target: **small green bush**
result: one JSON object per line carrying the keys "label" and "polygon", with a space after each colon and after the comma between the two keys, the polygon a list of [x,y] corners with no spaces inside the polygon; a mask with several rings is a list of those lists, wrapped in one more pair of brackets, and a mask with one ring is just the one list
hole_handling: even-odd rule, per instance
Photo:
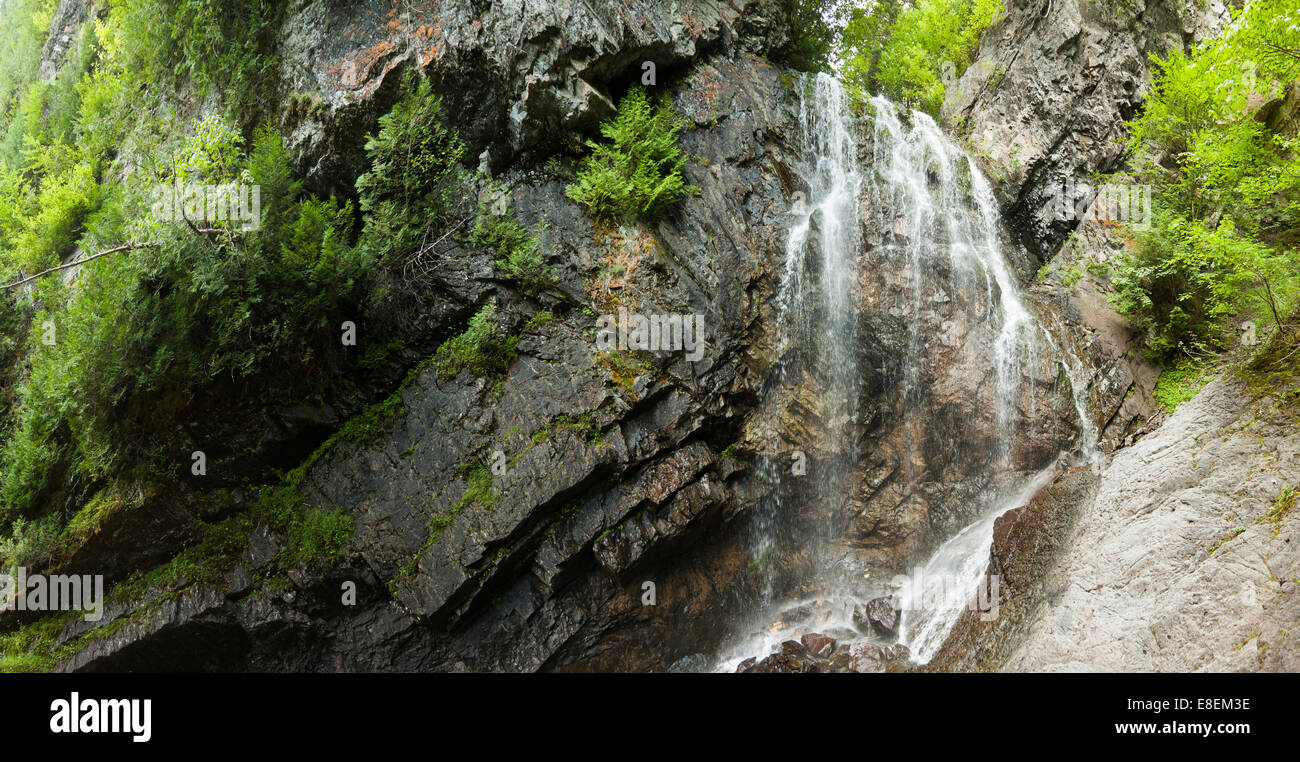
{"label": "small green bush", "polygon": [[517,338],[506,336],[495,320],[496,302],[490,302],[471,318],[465,332],[444,342],[438,349],[433,361],[441,380],[453,379],[463,368],[476,375],[486,377],[502,375],[507,371],[514,357]]}
{"label": "small green bush", "polygon": [[1177,364],[1163,370],[1153,390],[1153,396],[1156,401],[1167,413],[1172,414],[1179,404],[1191,400],[1214,377],[1213,366],[1206,362],[1185,358],[1180,360]]}
{"label": "small green bush", "polygon": [[360,198],[360,207],[365,216],[365,238],[378,263],[389,263],[409,254],[445,221],[457,196],[464,190],[463,174],[459,165],[465,146],[455,131],[444,126],[442,101],[432,92],[429,81],[409,71],[402,80],[402,96],[389,112],[380,118],[378,133],[367,138],[365,148],[372,162],[371,169],[358,178],[356,185]]}
{"label": "small green bush", "polygon": [[507,278],[516,282],[525,293],[534,295],[554,285],[556,281],[555,273],[546,263],[541,251],[540,236],[525,229],[508,211],[501,214],[492,214],[485,205],[480,208],[470,239],[472,243],[492,249],[495,254],[495,263],[499,272]]}
{"label": "small green bush", "polygon": [[1258,247],[1234,234],[1228,226],[1209,232],[1198,223],[1159,213],[1151,230],[1141,236],[1139,248],[1121,258],[1111,283],[1114,290],[1109,298],[1114,307],[1145,333],[1148,356],[1166,363],[1181,355],[1202,355],[1224,349],[1229,334],[1222,318],[1239,307],[1250,280],[1249,261],[1261,254]]}
{"label": "small green bush", "polygon": [[33,150],[29,157],[32,172],[40,176],[39,190],[7,257],[10,263],[29,275],[55,265],[73,251],[87,218],[100,204],[101,190],[92,165],[78,160],[74,152],[61,143]]}
{"label": "small green bush", "polygon": [[325,511],[312,507],[294,485],[262,487],[258,493],[252,509],[252,517],[265,523],[274,529],[285,532],[288,537],[287,546],[281,550],[277,560],[284,566],[292,566],[301,563],[318,563],[336,559],[354,532],[353,516],[342,511]]}
{"label": "small green bush", "polygon": [[200,99],[214,92],[221,92],[231,114],[242,115],[257,111],[275,78],[278,61],[273,54],[281,22],[290,5],[264,0],[120,0],[111,4],[109,15],[111,44],[126,77],[136,89],[194,86]]}
{"label": "small green bush", "polygon": [[612,220],[653,219],[663,214],[681,198],[698,193],[698,189],[685,183],[682,175],[685,159],[678,145],[678,135],[687,122],[673,108],[666,93],[652,100],[642,88],[634,87],[620,102],[616,116],[602,124],[600,130],[606,142],[586,141],[591,153],[583,160],[575,183],[566,187],[566,194],[575,201],[588,207],[595,216]]}

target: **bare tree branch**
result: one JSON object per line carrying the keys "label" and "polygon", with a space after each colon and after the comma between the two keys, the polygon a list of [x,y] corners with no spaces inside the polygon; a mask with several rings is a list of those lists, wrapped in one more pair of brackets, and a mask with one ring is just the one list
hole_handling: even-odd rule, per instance
{"label": "bare tree branch", "polygon": [[[14,288],[53,272],[69,268],[86,263],[109,254],[157,245],[158,241],[148,241],[139,243],[127,244],[109,249],[81,259],[61,264],[9,284],[0,286],[0,290]],[[229,232],[219,228],[196,228],[190,227],[197,233],[207,235],[213,235]]]}

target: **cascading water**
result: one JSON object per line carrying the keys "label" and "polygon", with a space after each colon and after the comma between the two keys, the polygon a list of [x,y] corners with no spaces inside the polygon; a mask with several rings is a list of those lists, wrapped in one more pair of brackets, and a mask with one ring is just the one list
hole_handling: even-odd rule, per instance
{"label": "cascading water", "polygon": [[[848,459],[844,437],[847,423],[853,418],[858,373],[852,337],[856,312],[851,291],[856,274],[861,224],[858,213],[861,180],[857,165],[857,146],[849,121],[843,117],[847,110],[846,94],[837,80],[822,73],[812,81],[809,96],[801,101],[801,130],[810,158],[800,173],[810,192],[796,197],[778,301],[777,323],[782,333],[779,355],[799,355],[802,367],[816,367],[822,375],[821,419],[827,423],[824,448],[836,461]],[[786,374],[796,370],[783,362],[777,369],[771,393],[760,415],[770,445],[761,465],[770,478],[778,481],[791,467],[777,433],[785,403]],[[782,507],[779,488],[759,510],[752,552],[760,560],[771,552],[777,535],[791,528],[780,520]],[[844,499],[838,480],[843,470],[831,466],[816,491],[816,499],[835,501]],[[788,538],[798,542],[809,541],[814,552],[823,551],[822,537]],[[764,588],[762,604],[771,603],[771,578]]]}
{"label": "cascading water", "polygon": [[[974,279],[981,279],[985,296],[985,318],[999,326],[992,359],[995,367],[998,423],[1005,427],[1012,415],[1022,356],[1035,350],[1030,314],[1020,296],[998,243],[998,219],[991,188],[970,159],[951,143],[928,115],[918,112],[912,115],[912,127],[905,127],[895,104],[878,96],[870,102],[875,113],[872,198],[882,229],[894,231],[901,243],[887,245],[886,249],[904,248],[908,276],[911,281],[912,351],[907,363],[909,386],[915,386],[921,367],[919,334],[923,325],[917,314],[924,300],[970,283]],[[945,278],[926,277],[946,249],[949,270]],[[977,207],[973,211],[964,203],[968,193]]]}
{"label": "cascading water", "polygon": [[[924,113],[911,114],[911,127],[905,126],[895,104],[877,96],[871,103],[875,113],[872,200],[883,229],[896,232],[884,255],[896,255],[901,247],[911,284],[913,343],[906,365],[909,387],[922,371],[919,306],[934,293],[951,293],[963,288],[984,292],[983,318],[996,333],[990,360],[995,380],[994,395],[998,431],[1003,432],[992,467],[1004,471],[1009,469],[1010,445],[1016,438],[1015,411],[1023,368],[1034,364],[1043,332],[1035,324],[1005,260],[999,240],[998,218],[991,188],[974,163],[949,141],[932,119]],[[980,517],[943,544],[919,568],[919,582],[899,590],[900,625],[899,641],[909,646],[914,661],[926,663],[942,643],[961,610],[975,599],[985,571],[996,517],[1026,501],[1046,480],[1041,474],[1010,494],[988,495]],[[937,262],[946,255],[947,272],[936,278]]]}
{"label": "cascading water", "polygon": [[[960,293],[971,313],[963,317],[988,337],[987,355],[976,359],[993,380],[989,395],[999,437],[997,451],[988,461],[990,486],[965,510],[966,526],[944,542],[917,569],[925,578],[950,580],[939,606],[921,585],[892,589],[863,581],[870,572],[847,556],[833,560],[834,534],[844,527],[828,522],[821,536],[782,539],[787,547],[803,539],[815,562],[809,566],[821,582],[803,587],[818,590],[813,599],[773,605],[771,584],[757,605],[759,626],[727,647],[717,666],[727,671],[748,655],[762,657],[779,643],[812,631],[854,637],[856,605],[875,595],[893,594],[902,612],[897,640],[909,646],[914,662],[925,663],[933,656],[984,578],[996,517],[1022,504],[1051,477],[1052,469],[1010,480],[994,478],[1012,474],[1013,444],[1035,411],[1024,411],[1026,374],[1043,356],[1060,365],[1070,380],[1089,451],[1096,439],[1081,398],[1080,362],[1065,357],[1025,303],[1000,245],[998,213],[992,190],[973,162],[923,113],[912,114],[908,124],[893,103],[878,97],[869,103],[874,114],[870,166],[860,169],[854,124],[842,86],[831,76],[818,75],[805,92],[802,107],[802,132],[806,158],[799,170],[810,197],[796,198],[778,307],[778,323],[786,340],[774,379],[766,388],[760,419],[769,432],[779,432],[793,384],[807,381],[812,367],[819,390],[823,466],[815,485],[800,496],[830,506],[817,515],[833,516],[848,497],[847,473],[858,461],[850,435],[861,385],[857,359],[859,306],[855,297],[860,267],[881,268],[902,279],[889,312],[907,325],[897,410],[910,456],[902,459],[909,471],[926,445],[913,409],[926,389],[928,353],[935,329],[921,315],[926,304],[947,302]],[[752,550],[759,560],[771,552],[780,532],[791,532],[787,514],[800,506],[782,505],[779,487],[759,510]],[[764,471],[779,481],[789,462],[773,454],[764,460]],[[862,240],[863,221],[880,235],[880,243],[865,254]],[[791,622],[790,611],[803,611],[815,602],[817,616]],[[784,620],[762,627],[779,610]]]}

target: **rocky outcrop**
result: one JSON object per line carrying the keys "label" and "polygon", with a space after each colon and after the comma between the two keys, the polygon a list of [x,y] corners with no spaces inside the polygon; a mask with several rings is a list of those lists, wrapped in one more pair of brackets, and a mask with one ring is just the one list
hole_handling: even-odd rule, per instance
{"label": "rocky outcrop", "polygon": [[1294,403],[1281,398],[1256,398],[1233,377],[1215,379],[1194,399],[1183,404],[1160,428],[1097,464],[1098,472],[1080,468],[1042,491],[1026,506],[999,519],[988,573],[1001,575],[998,611],[965,613],[926,670],[1084,671],[1293,671],[1300,667],[1293,635],[1300,618],[1293,589],[1300,574],[1294,500],[1287,495],[1300,471],[1300,436],[1296,435]]}
{"label": "rocky outcrop", "polygon": [[875,673],[904,670],[908,654],[906,647],[899,645],[884,648],[868,643],[837,644],[834,638],[818,633],[805,634],[799,641],[790,640],[782,643],[778,651],[761,659],[751,657],[740,664],[735,672],[747,674],[785,673],[792,674],[844,673]]}
{"label": "rocky outcrop", "polygon": [[575,0],[482,3],[471,0],[452,0],[423,4],[315,0],[295,9],[284,24],[280,78],[311,105],[295,116],[290,139],[310,186],[351,193],[350,181],[365,169],[361,138],[396,95],[396,73],[414,66],[429,76],[468,145],[467,157],[481,168],[495,172],[505,168],[517,152],[549,153],[579,147],[600,121],[613,113],[615,97],[631,83],[641,83],[650,63],[658,85],[712,54],[777,54],[791,42],[788,18],[782,0],[705,0],[676,4],[642,0],[591,3]]}
{"label": "rocky outcrop", "polygon": [[1157,425],[1163,415],[1152,394],[1160,371],[1146,360],[1139,333],[1110,305],[1107,297],[1111,268],[1134,244],[1131,237],[1112,224],[1089,220],[1080,223],[1049,263],[1031,291],[1053,307],[1048,315],[1060,336],[1071,343],[1073,354],[1081,360],[1075,379],[1085,391],[1086,409],[1097,435],[1097,445],[1104,454],[1131,443],[1149,426]]}
{"label": "rocky outcrop", "polygon": [[1025,638],[1004,665],[1007,670],[1054,671],[1294,671],[1300,668],[1300,652],[1294,641],[1300,613],[1294,588],[1300,578],[1300,525],[1288,501],[1278,496],[1294,486],[1300,470],[1300,436],[1296,434],[1295,403],[1277,397],[1257,400],[1230,375],[1214,381],[1192,400],[1183,404],[1158,430],[1115,454],[1103,472],[1096,498],[1081,503],[1078,524],[1062,557],[1050,574],[1055,594],[1028,628]]}
{"label": "rocky outcrop", "polygon": [[1060,595],[1060,580],[1049,573],[1067,545],[1079,508],[1096,494],[1099,478],[1092,468],[1084,466],[1073,469],[1037,492],[1027,504],[1002,514],[995,522],[989,567],[981,588],[997,595],[997,600],[975,601],[961,614],[940,650],[923,668],[927,671],[994,671],[1003,665],[1045,603]]}
{"label": "rocky outcrop", "polygon": [[1220,0],[1202,4],[1163,0],[1111,3],[1092,0],[1010,0],[1005,15],[984,33],[976,60],[947,91],[943,111],[944,119],[984,164],[995,183],[1008,224],[1040,262],[1050,259],[1076,222],[1053,218],[1051,197],[1068,183],[1080,188],[1120,166],[1127,134],[1124,123],[1138,112],[1151,80],[1148,56],[1187,48],[1220,31],[1227,22],[1227,6]]}
{"label": "rocky outcrop", "polygon": [[[512,209],[529,229],[544,229],[542,247],[561,280],[555,294],[544,299],[552,319],[528,322],[544,306],[494,281],[491,252],[448,242],[422,285],[444,297],[444,315],[467,315],[494,298],[517,341],[515,361],[499,383],[464,372],[447,379],[430,366],[401,390],[401,412],[372,444],[340,443],[307,472],[301,491],[316,505],[350,513],[356,530],[337,566],[299,566],[267,583],[286,538],[260,527],[236,565],[220,578],[172,588],[162,584],[111,608],[99,632],[61,665],[66,669],[417,669],[422,670],[661,669],[705,649],[722,634],[720,623],[754,576],[736,539],[740,522],[729,522],[766,489],[737,458],[721,453],[732,442],[761,381],[763,338],[757,334],[773,284],[770,269],[782,247],[788,194],[782,170],[794,149],[786,137],[796,101],[778,68],[744,52],[700,64],[674,93],[676,105],[692,121],[682,146],[696,161],[687,166],[687,180],[703,189],[657,226],[598,227],[564,195],[565,177],[506,172]],[[703,314],[707,350],[697,363],[676,354],[600,352],[592,339],[596,316],[578,304],[650,314]],[[76,619],[59,636],[67,644],[89,631]],[[341,604],[344,583],[356,590],[355,603]],[[385,342],[373,327],[366,340]]]}
{"label": "rocky outcrop", "polygon": [[85,0],[61,0],[54,12],[38,66],[38,75],[41,82],[47,84],[52,83],[65,62],[68,54],[79,37],[82,28],[90,16]]}
{"label": "rocky outcrop", "polygon": [[[413,67],[432,79],[479,169],[507,188],[511,212],[534,232],[559,282],[551,292],[531,296],[498,277],[491,252],[451,235],[424,256],[395,323],[361,326],[365,343],[417,336],[431,348],[492,301],[517,354],[504,376],[486,378],[424,366],[405,384],[376,437],[338,442],[308,468],[300,489],[315,506],[347,512],[355,529],[337,560],[285,565],[289,536],[259,523],[225,564],[132,583],[95,625],[71,617],[56,638],[63,670],[699,670],[757,595],[811,594],[808,526],[834,535],[836,551],[884,578],[984,512],[989,498],[1081,442],[1074,393],[1080,392],[1106,452],[1134,441],[1135,426],[1151,417],[1151,370],[1131,356],[1128,333],[1095,290],[1037,287],[1028,307],[1066,347],[1015,358],[1020,391],[1003,420],[988,360],[999,337],[991,276],[954,271],[951,242],[936,234],[934,259],[921,300],[906,264],[889,258],[906,244],[906,210],[890,221],[863,215],[864,266],[850,287],[859,305],[852,349],[862,380],[849,415],[822,419],[827,380],[799,342],[782,355],[774,298],[782,276],[792,197],[802,191],[798,76],[771,63],[789,41],[783,4],[774,0],[703,0],[691,4],[544,2],[403,4],[317,0],[294,6],[284,23],[280,76],[296,104],[279,115],[310,188],[347,194],[364,164],[362,137],[394,98],[398,73]],[[1144,47],[1186,44],[1214,19],[1185,20],[1159,3],[1114,18],[1073,0],[1057,0],[1033,11],[1015,7],[986,37],[978,62],[954,89],[945,111],[995,174],[1001,201],[1035,255],[1051,254],[1064,231],[1036,211],[1050,183],[1114,166],[1119,126],[1136,108],[1145,79]],[[1158,454],[1148,438],[1114,456],[1114,488],[1086,470],[1069,474],[997,523],[991,572],[1003,578],[1002,620],[961,619],[934,666],[955,669],[1052,666],[1062,645],[1046,622],[1073,591],[1059,587],[1064,574],[1102,579],[1114,569],[1087,567],[1073,521],[1105,544],[1104,524],[1137,509],[1126,489],[1143,482],[1132,453]],[[647,61],[688,122],[686,180],[701,189],[657,224],[597,224],[564,194],[574,166],[564,150],[581,145],[628,85],[640,81]],[[192,495],[139,495],[138,509],[115,514],[70,558],[69,570],[108,568],[114,581],[203,539],[195,519],[220,520],[246,505],[236,468],[223,504],[213,506]],[[899,671],[907,668],[895,603],[873,592],[835,628],[809,632],[740,663],[743,672]],[[595,317],[622,308],[641,314],[700,314],[706,327],[705,355],[605,352],[594,345]],[[282,446],[288,431],[325,435],[347,416],[318,400],[286,410],[216,414],[274,468],[296,466],[300,448]],[[804,526],[763,557],[751,557],[755,507],[774,497],[790,508],[778,520]],[[777,457],[802,446],[813,470],[806,480],[772,480]],[[825,474],[845,464],[844,500],[824,499]],[[861,121],[860,162],[874,161],[870,123]],[[821,599],[781,619],[828,617]],[[976,207],[965,175],[952,179],[962,207]],[[784,401],[769,419],[754,416],[765,395]],[[1145,603],[1136,590],[1114,604],[1117,612]],[[1174,480],[1142,498],[1190,488]],[[1114,634],[1132,625],[1123,616],[1108,625]],[[1252,478],[1222,463],[1227,477]]]}

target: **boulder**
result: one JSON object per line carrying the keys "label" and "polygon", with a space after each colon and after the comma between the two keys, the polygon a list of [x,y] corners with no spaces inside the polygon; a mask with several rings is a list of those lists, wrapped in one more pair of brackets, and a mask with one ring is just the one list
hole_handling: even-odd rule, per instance
{"label": "boulder", "polygon": [[820,633],[810,633],[804,635],[801,639],[801,643],[811,655],[818,657],[828,656],[835,650],[836,642],[836,638]]}

